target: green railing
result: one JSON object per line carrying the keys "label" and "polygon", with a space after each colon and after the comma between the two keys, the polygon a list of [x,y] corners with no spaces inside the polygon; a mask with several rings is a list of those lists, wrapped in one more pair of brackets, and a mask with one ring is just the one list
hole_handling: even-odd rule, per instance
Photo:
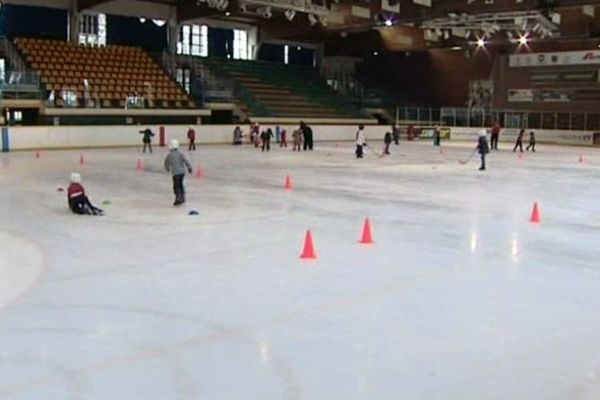
{"label": "green railing", "polygon": [[500,121],[503,127],[508,128],[543,129],[560,130],[595,131],[600,131],[600,113],[586,112],[554,112],[532,111],[498,110],[476,110],[463,108],[396,107],[396,110],[388,110],[393,117],[397,117],[398,122],[402,124],[437,125],[464,127],[489,127],[496,121]]}

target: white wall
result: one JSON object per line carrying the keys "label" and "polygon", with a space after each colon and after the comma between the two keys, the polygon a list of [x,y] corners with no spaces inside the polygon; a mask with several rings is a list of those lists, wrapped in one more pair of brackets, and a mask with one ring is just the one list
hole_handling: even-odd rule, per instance
{"label": "white wall", "polygon": [[[536,142],[551,144],[574,145],[592,146],[593,142],[594,132],[580,131],[543,130],[535,130]],[[481,128],[451,128],[451,140],[461,141],[463,140],[476,141]],[[505,142],[514,142],[520,129],[502,129],[500,137],[500,141]],[[525,130],[524,141],[526,144],[529,139],[529,134],[530,130]],[[488,136],[489,138],[489,129]]]}
{"label": "white wall", "polygon": [[[141,145],[142,136],[137,132],[147,126],[45,126],[43,127],[9,127],[9,134],[10,150],[39,149],[46,148],[97,147]],[[536,130],[536,137],[539,143],[546,143],[593,146],[593,133],[580,131],[564,131]],[[196,125],[195,129],[197,134],[197,142],[203,144],[230,144],[232,140],[234,125]],[[356,126],[344,126],[312,125],[315,141],[351,141],[355,140]],[[451,128],[451,140],[462,141],[476,141],[479,129],[475,128]],[[186,136],[189,125],[165,126],[166,144],[172,139],[177,139],[183,142],[187,141]],[[367,140],[374,140],[381,141],[385,133],[390,128],[386,125],[365,127]],[[515,141],[517,130],[505,129],[500,137],[502,141]],[[295,125],[281,125],[288,131],[288,141],[291,142],[291,132],[299,127]],[[155,133],[154,143],[159,144],[159,126],[149,126]],[[246,135],[249,131],[249,125],[240,125]],[[524,141],[528,140],[527,134]]]}
{"label": "white wall", "polygon": [[[138,133],[147,126],[45,126],[43,127],[9,127],[9,134],[10,150],[40,149],[44,148],[99,147],[141,145],[142,135]],[[197,143],[212,144],[228,144],[232,142],[235,125],[198,125],[194,127],[196,131]],[[354,140],[357,127],[353,126],[312,126],[315,141],[337,141]],[[165,126],[165,140],[167,144],[172,139],[177,139],[183,142],[187,141],[187,132],[189,125]],[[389,128],[385,126],[368,126],[366,130],[368,139],[382,140],[385,133]],[[291,132],[299,127],[295,125],[280,126],[288,131],[288,141],[291,142]],[[156,135],[153,142],[158,145],[159,139],[159,126],[149,126]],[[246,135],[249,131],[249,125],[240,125]]]}

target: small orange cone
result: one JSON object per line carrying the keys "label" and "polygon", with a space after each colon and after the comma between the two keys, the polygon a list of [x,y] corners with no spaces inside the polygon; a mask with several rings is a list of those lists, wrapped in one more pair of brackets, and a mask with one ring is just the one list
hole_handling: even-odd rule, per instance
{"label": "small orange cone", "polygon": [[84,165],[84,163],[85,163],[83,154],[80,155],[80,159],[79,161],[80,165]]}
{"label": "small orange cone", "polygon": [[286,175],[285,188],[287,190],[292,190],[292,186],[293,187],[291,179],[289,175],[287,177]]}
{"label": "small orange cone", "polygon": [[533,223],[539,223],[541,222],[541,218],[538,204],[536,201],[533,206],[533,210],[532,212],[530,221]]}
{"label": "small orange cone", "polygon": [[36,151],[35,157],[39,159],[41,156],[39,151]]}
{"label": "small orange cone", "polygon": [[137,160],[136,171],[140,172],[144,171],[143,161],[140,159]]}
{"label": "small orange cone", "polygon": [[198,167],[195,175],[197,179],[202,179],[204,175],[202,168],[199,165]]}
{"label": "small orange cone", "polygon": [[359,243],[364,244],[374,244],[370,219],[366,217],[363,228],[362,238]]}
{"label": "small orange cone", "polygon": [[305,238],[303,251],[300,257],[302,259],[313,260],[317,258],[314,247],[313,239],[312,234],[310,230],[307,230]]}

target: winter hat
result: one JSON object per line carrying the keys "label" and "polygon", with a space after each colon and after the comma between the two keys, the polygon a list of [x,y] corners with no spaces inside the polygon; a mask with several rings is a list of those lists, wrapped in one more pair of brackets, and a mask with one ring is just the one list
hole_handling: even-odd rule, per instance
{"label": "winter hat", "polygon": [[170,144],[170,149],[172,150],[177,149],[179,148],[179,144],[178,140],[172,140]]}
{"label": "winter hat", "polygon": [[479,131],[479,137],[485,137],[487,134],[486,130],[484,129],[483,129]]}
{"label": "winter hat", "polygon": [[81,175],[78,173],[72,173],[70,177],[71,182],[74,183],[81,183]]}

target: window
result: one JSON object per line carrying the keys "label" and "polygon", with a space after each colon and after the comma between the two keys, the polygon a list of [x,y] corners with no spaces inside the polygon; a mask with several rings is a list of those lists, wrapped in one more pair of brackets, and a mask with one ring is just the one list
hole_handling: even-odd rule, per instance
{"label": "window", "polygon": [[176,71],[176,79],[180,86],[189,94],[190,92],[190,70],[186,68],[185,69],[179,68]]}
{"label": "window", "polygon": [[179,40],[177,44],[177,54],[181,54],[206,57],[208,54],[208,27],[205,25],[183,25],[180,30]]}
{"label": "window", "polygon": [[87,44],[101,46],[106,45],[106,35],[107,31],[106,24],[106,14],[83,14],[80,16],[79,43],[82,44]]}
{"label": "window", "polygon": [[0,58],[0,82],[5,82],[6,76],[6,62],[4,58]]}
{"label": "window", "polygon": [[14,111],[13,115],[14,117],[14,121],[17,122],[22,122],[23,118],[22,111]]}
{"label": "window", "polygon": [[243,30],[234,29],[233,54],[233,59],[237,59],[248,60],[248,36],[247,31]]}

